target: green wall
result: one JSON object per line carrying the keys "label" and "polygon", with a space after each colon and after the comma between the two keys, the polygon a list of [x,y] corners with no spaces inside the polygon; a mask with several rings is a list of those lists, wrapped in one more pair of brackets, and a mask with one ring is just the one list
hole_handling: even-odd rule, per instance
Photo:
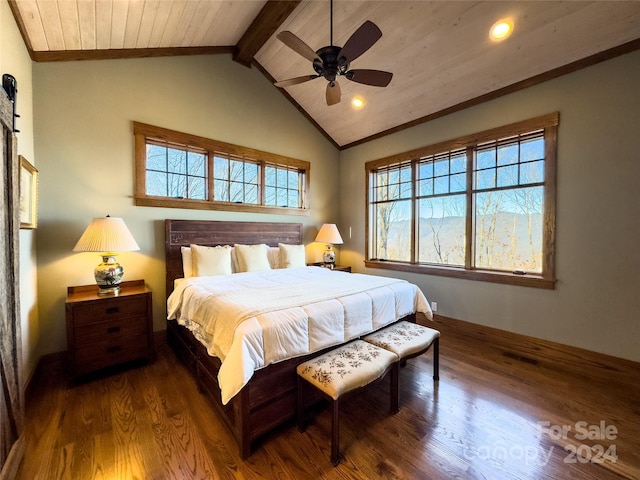
{"label": "green wall", "polygon": [[[347,235],[342,250],[342,263],[350,264],[359,272],[403,277],[419,285],[431,301],[437,301],[440,314],[450,317],[558,342],[633,360],[640,360],[640,153],[640,53],[634,52],[550,81],[341,152],[341,204],[340,227]],[[365,162],[559,110],[556,246],[556,288],[552,291],[433,276],[364,269],[364,242]]]}
{"label": "green wall", "polygon": [[[230,55],[217,55],[34,64],[35,147],[40,173],[40,225],[37,232],[38,280],[38,303],[43,325],[38,352],[42,354],[66,350],[64,306],[67,285],[94,284],[93,270],[100,260],[97,254],[71,252],[72,248],[92,218],[108,215],[122,217],[142,250],[121,255],[117,258],[125,268],[125,279],[144,278],[154,294],[154,330],[165,328],[164,218],[189,219],[300,222],[304,224],[305,243],[312,243],[318,228],[323,222],[338,222],[339,188],[332,175],[338,168],[338,151],[255,69],[248,69],[232,61]],[[134,172],[132,124],[133,120],[300,159],[311,162],[310,216],[254,214],[145,207],[136,207],[133,200]],[[314,252],[309,250],[309,261],[315,261]]]}
{"label": "green wall", "polygon": [[[39,167],[34,152],[32,89],[32,63],[7,2],[0,1],[0,76],[5,73],[13,75],[16,79],[18,88],[17,105],[18,113],[21,117],[17,120],[16,127],[20,132],[16,133],[18,154],[23,156],[35,166]],[[35,235],[34,230],[20,230],[19,242],[20,248],[20,305],[21,315],[20,322],[22,341],[22,349],[23,381],[32,372],[39,358],[35,350],[40,334],[37,300],[37,277]]]}

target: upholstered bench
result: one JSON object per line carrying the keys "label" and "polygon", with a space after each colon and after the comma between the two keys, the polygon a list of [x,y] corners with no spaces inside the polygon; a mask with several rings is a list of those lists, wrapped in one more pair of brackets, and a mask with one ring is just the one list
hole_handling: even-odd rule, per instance
{"label": "upholstered bench", "polygon": [[439,342],[440,332],[436,330],[414,323],[406,321],[401,321],[364,337],[363,340],[372,344],[390,351],[398,356],[400,363],[404,363],[408,359],[418,356],[426,352],[433,344],[433,380],[439,380]]}
{"label": "upholstered bench", "polygon": [[396,354],[367,342],[356,340],[301,364],[297,366],[298,382],[298,424],[300,431],[304,431],[305,423],[303,418],[305,409],[304,401],[305,397],[304,392],[305,385],[311,385],[323,397],[330,401],[332,412],[331,462],[336,466],[339,462],[339,405],[340,401],[356,393],[364,387],[384,377],[387,372],[391,371],[390,378],[391,389],[390,409],[393,414],[398,411],[398,358]]}

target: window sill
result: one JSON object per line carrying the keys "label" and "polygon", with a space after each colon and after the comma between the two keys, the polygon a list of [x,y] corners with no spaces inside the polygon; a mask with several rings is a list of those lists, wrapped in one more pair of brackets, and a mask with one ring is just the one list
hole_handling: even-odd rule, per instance
{"label": "window sill", "polygon": [[310,216],[310,210],[281,207],[275,207],[259,205],[213,202],[201,200],[179,199],[161,197],[135,196],[135,205],[138,206],[191,209],[230,211],[260,213],[268,213],[284,215],[297,215]]}
{"label": "window sill", "polygon": [[425,265],[420,265],[389,261],[371,260],[366,260],[364,265],[368,268],[374,268],[448,277],[512,285],[546,289],[554,289],[556,280],[543,278],[541,275],[531,274],[520,275],[507,272],[501,272],[482,270],[464,270],[463,268],[447,267],[440,267]]}

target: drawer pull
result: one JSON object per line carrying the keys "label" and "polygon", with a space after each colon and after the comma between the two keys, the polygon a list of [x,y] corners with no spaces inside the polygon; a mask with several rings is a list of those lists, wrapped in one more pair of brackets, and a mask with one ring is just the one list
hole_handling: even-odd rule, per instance
{"label": "drawer pull", "polygon": [[111,346],[113,347],[108,347],[107,352],[110,353],[115,353],[120,351],[121,350],[121,346]]}
{"label": "drawer pull", "polygon": [[118,307],[110,307],[106,309],[106,313],[108,314],[112,314],[120,312]]}
{"label": "drawer pull", "polygon": [[106,332],[110,334],[119,332],[121,329],[121,327],[115,326],[113,327],[108,327]]}

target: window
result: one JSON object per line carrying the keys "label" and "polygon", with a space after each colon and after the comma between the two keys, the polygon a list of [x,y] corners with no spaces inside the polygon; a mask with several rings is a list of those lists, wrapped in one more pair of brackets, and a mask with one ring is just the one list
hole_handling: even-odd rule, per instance
{"label": "window", "polygon": [[367,222],[368,238],[367,266],[553,289],[555,281],[554,263],[556,138],[559,115],[552,114],[442,143],[366,164],[368,200]]}
{"label": "window", "polygon": [[265,188],[265,201],[266,205],[297,208],[301,204],[301,198],[300,194],[301,188],[300,182],[301,178],[296,169],[283,165],[266,165]]}
{"label": "window", "polygon": [[308,162],[156,127],[134,122],[136,177],[136,205],[150,206],[278,213],[308,214],[307,196],[310,166]]}
{"label": "window", "polygon": [[185,198],[203,200],[207,199],[206,178],[207,152],[193,148],[189,149],[185,147],[165,144],[151,140],[146,145],[146,191],[147,195],[174,198]]}
{"label": "window", "polygon": [[214,199],[221,202],[232,202],[238,204],[259,204],[259,177],[260,163],[251,160],[235,157],[216,152],[213,169]]}

